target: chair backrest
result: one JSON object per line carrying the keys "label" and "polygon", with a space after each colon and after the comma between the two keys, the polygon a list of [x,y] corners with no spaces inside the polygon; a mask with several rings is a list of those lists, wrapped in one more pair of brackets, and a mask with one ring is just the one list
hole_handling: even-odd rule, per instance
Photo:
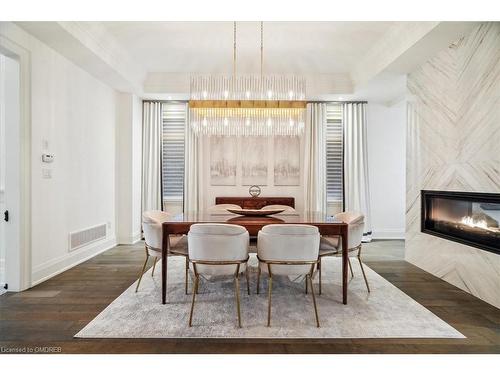
{"label": "chair backrest", "polygon": [[[309,225],[293,224],[272,224],[263,227],[259,232],[257,245],[258,249],[257,254],[261,260],[276,261],[314,261],[318,260],[320,235],[317,227]],[[308,273],[311,269],[311,265],[271,265],[271,271],[273,274],[286,275],[300,275]],[[267,265],[261,264],[262,269],[267,269]]]}
{"label": "chair backrest", "polygon": [[335,218],[344,222],[349,225],[348,230],[348,248],[351,249],[356,247],[361,244],[364,230],[364,215],[358,212],[350,211],[352,212],[342,212],[335,215]]}
{"label": "chair backrest", "polygon": [[276,210],[281,209],[285,210],[282,212],[286,213],[290,213],[295,212],[297,211],[292,207],[287,205],[281,205],[275,204],[277,205],[268,205],[261,208],[263,209],[267,209],[272,210],[276,209]]}
{"label": "chair backrest", "polygon": [[[238,261],[247,259],[248,255],[249,237],[248,231],[243,226],[228,224],[217,224],[203,223],[191,225],[188,235],[188,245],[189,259],[196,261]],[[236,265],[208,265],[198,264],[196,267],[198,273],[212,275],[229,275],[234,273],[236,269]]]}
{"label": "chair backrest", "polygon": [[217,204],[208,208],[208,210],[209,213],[224,213],[231,214],[226,210],[229,209],[241,209],[241,206],[234,204]]}
{"label": "chair backrest", "polygon": [[144,235],[145,241],[147,245],[157,249],[162,249],[162,223],[172,216],[168,213],[163,211],[154,210],[152,211],[147,211],[142,214],[142,224]]}

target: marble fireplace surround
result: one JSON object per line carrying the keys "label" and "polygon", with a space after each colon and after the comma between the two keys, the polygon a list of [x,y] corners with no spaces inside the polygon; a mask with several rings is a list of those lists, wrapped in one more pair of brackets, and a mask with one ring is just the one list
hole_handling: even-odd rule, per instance
{"label": "marble fireplace surround", "polygon": [[500,255],[420,232],[421,218],[421,190],[433,190],[500,193],[500,22],[482,24],[409,74],[407,84],[409,97],[407,122],[406,243],[405,256],[406,260],[493,305],[500,308]]}

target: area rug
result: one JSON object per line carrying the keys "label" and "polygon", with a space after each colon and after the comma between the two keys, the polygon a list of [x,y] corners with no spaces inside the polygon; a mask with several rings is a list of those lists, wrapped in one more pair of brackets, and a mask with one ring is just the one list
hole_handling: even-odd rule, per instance
{"label": "area rug", "polygon": [[[238,328],[233,284],[232,279],[202,280],[196,300],[192,327],[187,327],[192,296],[184,294],[184,257],[173,257],[169,259],[168,284],[168,304],[161,305],[161,262],[158,263],[153,278],[150,269],[143,277],[139,291],[135,294],[136,282],[132,285],[74,337],[81,338],[271,338],[275,339],[308,338],[320,339],[333,338],[466,338],[463,335],[368,267],[364,266],[372,291],[368,294],[357,260],[351,261],[355,277],[350,279],[347,305],[341,304],[341,259],[329,257],[323,261],[323,293],[317,299],[321,328],[316,328],[311,294],[305,294],[305,284],[303,280],[291,280],[285,277],[273,278],[272,311],[271,327],[267,327],[267,277],[262,277],[260,294],[256,294],[256,271],[251,273],[251,295],[247,295],[245,277],[241,278],[240,285],[242,328]],[[250,262],[255,271],[256,259],[252,255]],[[317,278],[315,286],[317,292]]]}

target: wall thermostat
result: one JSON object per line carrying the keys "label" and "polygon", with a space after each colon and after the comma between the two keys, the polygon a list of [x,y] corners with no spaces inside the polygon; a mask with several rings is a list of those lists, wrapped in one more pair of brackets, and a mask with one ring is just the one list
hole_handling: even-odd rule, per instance
{"label": "wall thermostat", "polygon": [[52,154],[42,154],[42,162],[47,163],[52,163],[54,160],[54,155]]}

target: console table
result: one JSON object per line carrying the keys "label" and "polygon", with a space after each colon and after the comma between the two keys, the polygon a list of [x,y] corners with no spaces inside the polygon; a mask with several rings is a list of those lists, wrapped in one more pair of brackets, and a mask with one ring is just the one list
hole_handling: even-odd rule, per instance
{"label": "console table", "polygon": [[235,204],[240,206],[246,209],[260,209],[265,206],[270,205],[286,205],[295,208],[295,202],[294,197],[216,197],[215,204]]}

